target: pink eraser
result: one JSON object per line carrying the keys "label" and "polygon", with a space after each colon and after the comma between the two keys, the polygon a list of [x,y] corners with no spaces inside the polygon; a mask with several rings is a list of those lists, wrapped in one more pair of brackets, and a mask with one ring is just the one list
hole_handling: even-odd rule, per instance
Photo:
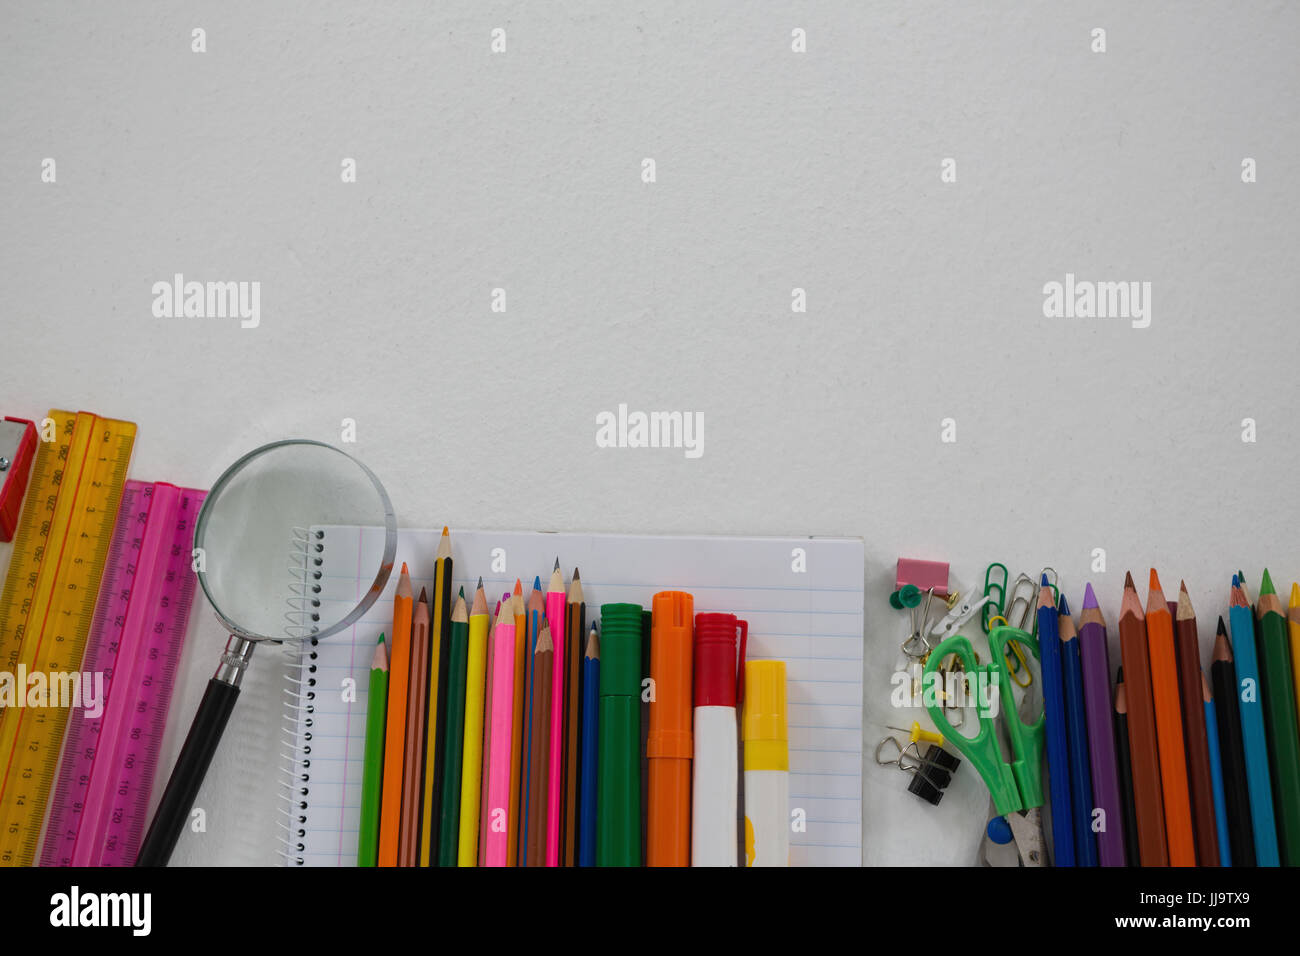
{"label": "pink eraser", "polygon": [[948,598],[949,563],[945,562],[900,558],[897,563],[896,580],[896,589],[908,584],[914,585],[924,593],[933,586],[935,597]]}

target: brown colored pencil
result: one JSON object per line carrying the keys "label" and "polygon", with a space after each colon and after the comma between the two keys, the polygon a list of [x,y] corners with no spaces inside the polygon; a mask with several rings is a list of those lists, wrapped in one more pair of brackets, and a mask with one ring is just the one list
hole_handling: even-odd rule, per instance
{"label": "brown colored pencil", "polygon": [[414,867],[419,863],[423,757],[427,718],[428,670],[430,630],[430,611],[426,591],[422,588],[412,615],[411,650],[409,665],[409,684],[403,757],[402,785],[401,832],[399,840],[399,866]]}
{"label": "brown colored pencil", "polygon": [[580,754],[578,742],[581,719],[581,663],[584,651],[582,636],[586,633],[585,620],[585,601],[579,570],[575,567],[566,603],[567,629],[571,637],[566,644],[568,673],[565,687],[568,704],[566,714],[564,768],[564,811],[561,826],[561,839],[563,843],[560,860],[562,866],[576,866],[577,818],[577,796],[580,761]]}
{"label": "brown colored pencil", "polygon": [[1206,688],[1201,664],[1197,621],[1186,586],[1182,581],[1178,600],[1175,625],[1183,722],[1187,759],[1189,789],[1195,834],[1197,866],[1218,866],[1220,862],[1212,775],[1204,708]]}
{"label": "brown colored pencil", "polygon": [[549,627],[543,619],[538,636],[534,658],[534,707],[532,712],[531,731],[530,788],[527,867],[540,867],[545,866],[547,802],[545,798],[549,779],[548,738],[550,721],[554,650]]}
{"label": "brown colored pencil", "polygon": [[1152,695],[1145,618],[1130,572],[1126,577],[1118,625],[1125,678],[1129,736],[1139,854],[1143,866],[1168,866],[1168,854],[1154,707]]}

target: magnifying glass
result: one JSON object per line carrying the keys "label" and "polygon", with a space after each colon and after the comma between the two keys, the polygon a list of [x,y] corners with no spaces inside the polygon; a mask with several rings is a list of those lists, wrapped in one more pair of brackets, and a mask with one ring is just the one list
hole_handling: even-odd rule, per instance
{"label": "magnifying glass", "polygon": [[[153,820],[137,855],[136,866],[165,866],[179,838],[238,697],[241,680],[258,643],[324,639],[351,626],[373,605],[388,581],[395,557],[397,534],[395,513],[383,486],[371,470],[349,454],[321,442],[294,439],[276,442],[253,450],[229,467],[210,490],[196,523],[194,545],[200,585],[230,636],[213,678],[209,682]],[[382,558],[373,569],[373,582],[357,603],[321,601],[315,552],[323,527],[336,525],[379,527],[387,531]],[[293,547],[306,542],[302,568],[292,569],[301,582],[290,606],[286,608],[286,563]]]}

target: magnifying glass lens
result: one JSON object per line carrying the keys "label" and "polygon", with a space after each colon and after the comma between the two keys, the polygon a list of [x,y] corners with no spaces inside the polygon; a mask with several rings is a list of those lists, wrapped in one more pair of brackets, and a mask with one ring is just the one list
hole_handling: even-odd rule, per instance
{"label": "magnifying glass lens", "polygon": [[[196,528],[195,547],[202,549],[201,585],[218,615],[233,632],[248,638],[277,640],[328,635],[353,616],[356,605],[346,602],[310,603],[318,549],[324,544],[311,530],[330,524],[396,528],[391,505],[374,476],[356,460],[332,446],[294,440],[257,449],[229,469],[209,495]],[[306,600],[306,618],[285,601],[295,585]]]}

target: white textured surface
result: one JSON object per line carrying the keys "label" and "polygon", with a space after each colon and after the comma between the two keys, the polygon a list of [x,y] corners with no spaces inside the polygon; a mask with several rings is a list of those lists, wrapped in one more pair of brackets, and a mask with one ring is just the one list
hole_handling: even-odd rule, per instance
{"label": "white textured surface", "polygon": [[[343,3],[124,5],[7,3],[0,27],[0,413],[37,417],[49,406],[91,408],[141,424],[133,476],[205,485],[241,451],[291,433],[337,441],[342,417],[358,420],[357,452],[385,479],[404,524],[643,532],[863,535],[867,543],[867,749],[890,719],[883,692],[904,623],[884,602],[896,556],[947,557],[963,585],[979,581],[992,558],[1022,570],[1055,565],[1076,603],[1094,546],[1108,549],[1110,572],[1094,576],[1112,619],[1125,566],[1185,575],[1205,624],[1223,606],[1229,567],[1300,573],[1288,476],[1295,472],[1297,175],[1300,12],[1291,4],[1006,4],[994,9],[933,3],[563,5],[398,2],[367,12]],[[901,776],[867,768],[867,862],[967,862],[986,798],[968,769],[936,810],[905,794]],[[268,852],[272,815],[250,811],[241,847],[226,839],[236,785],[265,790],[263,764],[226,749],[207,788],[210,836],[187,841],[177,859],[228,862]],[[618,404],[705,413],[706,453],[696,462],[670,451],[596,449],[593,416]],[[1141,332],[1118,320],[1044,320],[1041,287],[1070,271],[1084,278],[1153,282],[1154,322]],[[243,331],[234,320],[153,319],[149,286],[178,272],[196,279],[261,280],[262,327]],[[175,706],[179,734],[214,663],[222,635],[202,613]],[[489,55],[489,30],[507,28],[509,53]],[[1109,53],[1089,53],[1091,27],[1107,28]],[[342,157],[358,159],[359,183],[339,183]],[[1240,183],[1241,157],[1258,159],[1259,183]],[[808,314],[790,314],[792,287],[808,289]],[[939,420],[957,418],[958,443],[940,444]],[[791,28],[808,30],[808,54],[789,52]],[[193,26],[207,29],[208,53],[188,52]],[[958,183],[938,181],[944,156],[958,159]],[[488,311],[494,286],[508,289],[508,313]],[[1245,416],[1259,420],[1258,444],[1238,439]],[[39,182],[43,157],[57,159],[58,184]],[[658,183],[638,180],[642,157],[657,159]],[[246,693],[239,720],[263,719]]]}

